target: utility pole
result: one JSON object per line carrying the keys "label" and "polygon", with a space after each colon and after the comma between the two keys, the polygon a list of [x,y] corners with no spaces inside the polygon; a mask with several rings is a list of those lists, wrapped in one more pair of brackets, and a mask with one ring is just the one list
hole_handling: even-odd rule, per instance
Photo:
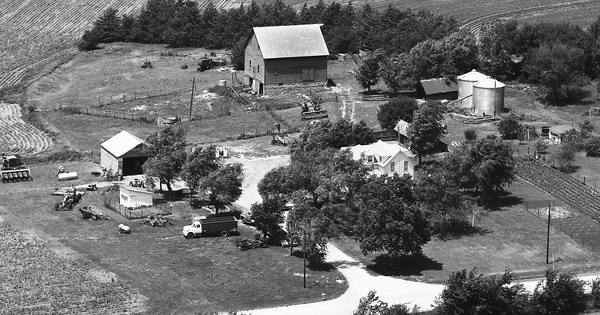
{"label": "utility pole", "polygon": [[551,218],[550,213],[551,207],[551,203],[549,202],[548,210],[548,214],[547,231],[547,251],[546,260],[546,264],[549,264],[549,250],[550,232],[550,228]]}
{"label": "utility pole", "polygon": [[193,77],[193,83],[191,91],[190,107],[189,110],[189,119],[192,120],[192,108],[194,95],[195,83],[195,77]]}
{"label": "utility pole", "polygon": [[303,228],[303,251],[304,269],[303,284],[303,288],[306,288],[306,230],[307,229]]}

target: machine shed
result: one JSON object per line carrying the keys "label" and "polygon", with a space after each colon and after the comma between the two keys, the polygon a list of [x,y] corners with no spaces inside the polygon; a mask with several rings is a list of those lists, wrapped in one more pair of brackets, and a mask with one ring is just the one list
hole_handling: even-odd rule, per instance
{"label": "machine shed", "polygon": [[122,175],[134,175],[143,174],[142,166],[149,156],[143,152],[145,141],[126,131],[122,131],[101,144],[101,166],[108,170],[112,170],[113,173],[118,173]]}

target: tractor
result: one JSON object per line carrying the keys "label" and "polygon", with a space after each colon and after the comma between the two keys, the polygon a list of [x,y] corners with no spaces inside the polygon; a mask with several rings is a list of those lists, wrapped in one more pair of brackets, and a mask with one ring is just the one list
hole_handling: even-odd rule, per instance
{"label": "tractor", "polygon": [[12,155],[8,156],[2,153],[1,157],[0,176],[2,178],[2,182],[8,182],[23,181],[32,180],[31,176],[30,167],[25,167],[20,156],[18,155]]}

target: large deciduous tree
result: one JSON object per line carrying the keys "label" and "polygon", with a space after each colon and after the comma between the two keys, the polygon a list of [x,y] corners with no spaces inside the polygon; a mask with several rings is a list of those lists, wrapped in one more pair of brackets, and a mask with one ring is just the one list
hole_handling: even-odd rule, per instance
{"label": "large deciduous tree", "polygon": [[181,174],[182,178],[187,184],[190,191],[190,202],[191,204],[193,192],[196,192],[201,185],[202,181],[206,176],[220,168],[220,164],[217,160],[216,153],[216,146],[210,146],[204,148],[200,147],[195,149],[188,155],[185,163],[183,166]]}
{"label": "large deciduous tree", "polygon": [[371,87],[379,82],[379,76],[380,62],[382,58],[382,52],[378,51],[374,51],[369,53],[361,58],[358,63],[354,72],[354,75],[361,87],[365,88],[370,92]]}
{"label": "large deciduous tree", "polygon": [[478,47],[479,49],[479,54],[478,58],[479,62],[479,70],[493,77],[501,79],[506,79],[513,76],[513,65],[509,50],[510,50],[510,42],[508,38],[508,33],[505,24],[497,20],[482,25],[480,32]]}
{"label": "large deciduous tree", "polygon": [[274,236],[280,228],[279,224],[283,223],[283,211],[285,203],[285,199],[277,198],[262,199],[264,200],[260,203],[256,203],[251,206],[252,215],[256,228],[263,233],[266,238],[268,235]]}
{"label": "large deciduous tree", "polygon": [[428,219],[430,229],[433,234],[437,234],[444,235],[461,232],[464,228],[468,226],[468,219],[473,210],[473,201],[461,192],[458,183],[452,180],[448,170],[443,167],[428,167],[421,170],[421,175],[419,180],[414,187],[413,192],[415,198],[425,211]]}
{"label": "large deciduous tree", "polygon": [[143,151],[148,154],[149,158],[143,165],[144,172],[149,176],[159,178],[159,188],[162,192],[162,183],[165,183],[169,192],[172,192],[171,183],[181,171],[186,159],[186,142],[185,138],[186,134],[184,129],[175,129],[171,127],[167,127],[161,131],[150,135],[146,140],[146,145]]}
{"label": "large deciduous tree", "polygon": [[488,315],[501,315],[526,314],[528,301],[528,296],[522,284],[512,284],[514,277],[511,272],[506,271],[502,276],[485,276],[474,269],[468,273],[464,270],[452,273],[447,282],[447,284],[441,295],[437,298],[435,303],[434,314],[443,315],[469,315],[473,314]]}
{"label": "large deciduous tree", "polygon": [[457,182],[462,187],[466,188],[473,187],[477,190],[481,190],[480,201],[484,202],[487,195],[493,191],[502,189],[506,184],[510,184],[514,178],[514,171],[515,162],[510,144],[504,142],[500,139],[493,136],[489,136],[473,142],[466,143],[458,150],[453,152],[445,162],[444,160],[444,166],[450,173],[453,181]]}
{"label": "large deciduous tree", "polygon": [[419,108],[415,99],[405,96],[401,96],[390,100],[390,101],[379,106],[377,113],[377,118],[382,129],[387,130],[393,130],[399,121],[403,120],[409,123],[413,121],[414,112]]}
{"label": "large deciduous tree", "polygon": [[243,169],[241,163],[235,163],[231,164],[228,164],[209,174],[202,180],[200,187],[202,189],[207,193],[210,204],[214,205],[217,211],[225,205],[230,204],[239,198],[242,192],[241,188],[243,181]]}
{"label": "large deciduous tree", "polygon": [[429,101],[425,103],[415,112],[412,123],[408,130],[408,138],[410,143],[411,151],[418,155],[420,164],[423,156],[424,156],[434,153],[438,143],[446,133],[446,129],[442,122],[443,118],[439,102],[433,101]]}
{"label": "large deciduous tree", "polygon": [[569,101],[583,87],[589,83],[589,79],[585,74],[585,54],[583,49],[561,44],[550,45],[544,44],[532,52],[528,57],[525,64],[524,69],[527,76],[532,82],[540,84],[545,90],[546,94],[543,99],[550,104],[557,105],[563,104]]}
{"label": "large deciduous tree", "polygon": [[360,242],[360,247],[364,255],[371,252],[384,251],[391,256],[396,257],[406,254],[416,254],[421,253],[422,245],[431,240],[425,213],[413,202],[411,190],[412,181],[408,178],[395,175],[394,177],[373,177],[361,188],[359,196],[359,215],[355,230],[355,239]]}

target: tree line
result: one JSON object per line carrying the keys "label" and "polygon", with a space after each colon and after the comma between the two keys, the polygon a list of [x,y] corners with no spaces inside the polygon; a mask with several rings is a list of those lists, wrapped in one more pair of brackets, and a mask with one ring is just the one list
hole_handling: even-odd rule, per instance
{"label": "tree line", "polygon": [[600,75],[600,17],[587,29],[564,22],[556,23],[545,22],[534,24],[514,20],[504,21],[493,21],[483,25],[477,38],[469,31],[464,30],[453,32],[441,38],[428,38],[416,44],[408,51],[391,53],[383,49],[375,50],[363,56],[355,71],[355,78],[366,90],[382,80],[394,94],[407,89],[414,89],[421,79],[440,78],[455,80],[457,76],[474,69],[499,80],[516,80],[539,85],[542,89],[542,99],[549,104],[558,105],[576,101],[586,96],[581,89]]}
{"label": "tree line", "polygon": [[[470,315],[474,314],[485,315],[511,314],[516,315],[538,315],[579,314],[597,310],[600,306],[600,278],[588,282],[579,279],[573,273],[550,270],[546,271],[545,276],[536,286],[532,293],[527,292],[523,284],[514,283],[516,277],[512,272],[508,271],[501,275],[485,275],[474,269],[469,272],[462,270],[451,274],[441,295],[437,297],[432,310],[423,314],[444,315]],[[367,296],[361,299],[353,315],[404,315],[421,313],[417,306],[411,310],[404,304],[390,305],[380,300],[375,291],[371,291]],[[584,288],[586,284],[591,286],[591,294],[586,293]]]}
{"label": "tree line", "polygon": [[202,47],[212,49],[230,49],[239,61],[240,55],[243,69],[243,45],[253,27],[321,23],[325,40],[331,54],[356,52],[360,49],[372,50],[383,47],[390,53],[408,52],[414,45],[426,39],[441,39],[458,26],[455,20],[423,11],[400,10],[390,6],[383,11],[375,10],[368,4],[356,9],[351,3],[344,5],[334,2],[327,4],[322,0],[313,5],[305,5],[298,11],[279,0],[258,4],[254,1],[233,9],[218,9],[210,2],[202,11],[198,6],[197,2],[189,0],[149,0],[138,15],[120,15],[116,9],[110,7],[95,22],[92,29],[85,31],[79,43],[79,49],[88,50],[97,48],[99,44],[120,41],[156,44],[166,44],[172,47]]}

